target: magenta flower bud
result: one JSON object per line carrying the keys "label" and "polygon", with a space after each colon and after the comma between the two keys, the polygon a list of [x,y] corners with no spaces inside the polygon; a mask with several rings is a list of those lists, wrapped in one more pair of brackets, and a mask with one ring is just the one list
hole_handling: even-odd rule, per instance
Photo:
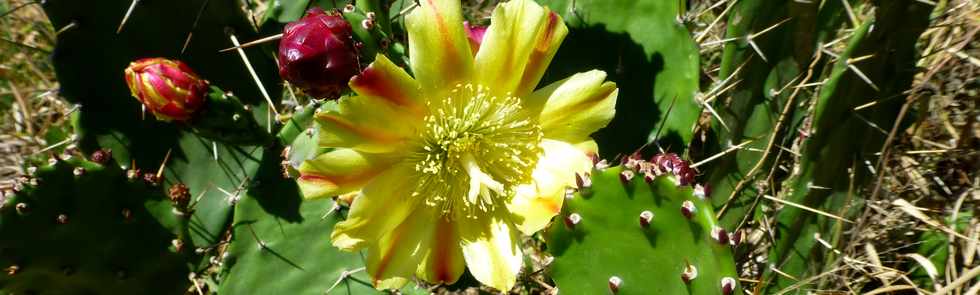
{"label": "magenta flower bud", "polygon": [[181,61],[158,58],[144,58],[132,62],[125,70],[125,78],[133,96],[141,102],[156,118],[166,121],[187,121],[203,104],[208,87],[208,82],[200,77],[189,67]]}
{"label": "magenta flower bud", "polygon": [[468,22],[469,21],[464,21],[463,23],[473,53],[476,54],[481,46],[484,36],[487,30],[487,26],[473,25]]}
{"label": "magenta flower bud", "polygon": [[278,55],[280,76],[313,97],[332,99],[337,98],[347,87],[349,81],[358,71],[358,61],[352,37],[352,27],[337,11],[328,13],[319,8],[314,8],[307,11],[306,15],[299,20],[286,25],[280,42]]}

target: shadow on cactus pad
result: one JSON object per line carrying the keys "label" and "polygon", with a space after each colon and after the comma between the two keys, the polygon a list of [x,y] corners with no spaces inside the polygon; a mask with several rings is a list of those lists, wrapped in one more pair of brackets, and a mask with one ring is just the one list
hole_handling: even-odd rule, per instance
{"label": "shadow on cactus pad", "polygon": [[174,242],[180,231],[180,217],[172,212],[168,201],[157,187],[150,187],[141,180],[130,181],[117,166],[72,159],[65,161],[52,160],[51,164],[36,169],[32,176],[24,176],[16,191],[0,205],[0,264],[5,272],[0,275],[0,289],[11,294],[182,294],[189,285],[187,263],[193,263],[193,257],[180,253]]}
{"label": "shadow on cactus pad", "polygon": [[[146,57],[162,57],[182,60],[211,84],[234,94],[250,111],[249,115],[262,125],[252,133],[267,132],[269,106],[239,55],[235,52],[219,53],[220,49],[233,47],[232,34],[242,42],[256,39],[257,35],[242,10],[239,1],[225,0],[130,1],[124,0],[85,2],[65,0],[48,0],[42,5],[53,26],[60,30],[52,59],[61,88],[60,92],[68,101],[82,105],[73,120],[79,139],[78,146],[89,153],[100,148],[112,150],[117,165],[155,172],[165,161],[164,188],[180,183],[187,186],[197,202],[191,224],[191,241],[192,246],[206,247],[215,244],[230,220],[231,204],[254,173],[264,150],[262,146],[238,146],[196,135],[189,127],[155,120],[149,113],[142,119],[140,103],[132,97],[124,79],[124,70],[131,61]],[[281,88],[272,55],[253,48],[245,51],[251,64],[273,102],[278,101]],[[122,26],[121,21],[133,3],[132,14]]]}

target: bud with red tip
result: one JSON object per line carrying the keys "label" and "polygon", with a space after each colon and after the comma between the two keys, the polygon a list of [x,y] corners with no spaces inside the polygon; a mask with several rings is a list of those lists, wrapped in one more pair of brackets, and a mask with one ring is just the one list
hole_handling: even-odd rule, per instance
{"label": "bud with red tip", "polygon": [[187,121],[203,104],[208,88],[208,81],[202,79],[189,67],[181,61],[162,58],[144,58],[132,62],[125,70],[125,78],[133,96],[141,102],[156,118],[166,121]]}
{"label": "bud with red tip", "polygon": [[358,72],[358,62],[352,37],[352,27],[339,13],[335,12],[328,13],[319,8],[314,8],[307,11],[306,15],[299,20],[286,25],[279,47],[279,68],[280,76],[294,85],[300,88],[309,95],[319,98],[337,98],[346,88],[350,79]]}
{"label": "bud with red tip", "polygon": [[464,26],[472,52],[476,54],[481,46],[483,39],[488,27],[487,26],[473,25],[468,22],[469,21],[464,21]]}

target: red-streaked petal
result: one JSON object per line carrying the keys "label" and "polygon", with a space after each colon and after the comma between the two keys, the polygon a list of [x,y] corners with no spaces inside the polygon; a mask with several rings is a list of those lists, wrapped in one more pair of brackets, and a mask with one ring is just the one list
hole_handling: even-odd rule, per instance
{"label": "red-streaked petal", "polygon": [[332,244],[342,250],[354,251],[375,242],[404,221],[419,203],[418,198],[412,198],[411,194],[415,187],[412,176],[414,172],[414,167],[407,164],[396,164],[371,180],[362,190],[360,195],[354,199],[346,220],[337,224],[331,234]]}
{"label": "red-streaked petal", "polygon": [[430,249],[427,254],[418,267],[417,276],[421,279],[434,284],[454,284],[465,270],[465,261],[460,243],[460,237],[455,224],[446,217],[438,217],[433,228]]}
{"label": "red-streaked petal", "polygon": [[426,207],[421,207],[413,213],[412,217],[407,219],[392,230],[386,233],[368,247],[366,269],[372,278],[374,286],[379,289],[398,289],[406,284],[429,252],[429,248],[432,243],[432,236],[438,219],[442,219],[430,208]]}
{"label": "red-streaked petal", "polygon": [[466,35],[463,28],[463,20],[459,1],[453,0],[419,0],[421,5],[406,17],[405,25],[408,33],[411,67],[425,94],[430,97],[441,97],[442,92],[451,90],[455,85],[468,80],[471,75],[473,67],[473,58]]}
{"label": "red-streaked petal", "polygon": [[357,190],[361,188],[375,177],[391,166],[394,160],[384,155],[362,153],[351,149],[341,148],[322,154],[311,160],[304,161],[299,168],[300,175],[297,182],[305,198],[317,198],[334,196]]}
{"label": "red-streaked petal", "polygon": [[523,97],[531,92],[537,85],[541,77],[568,31],[560,16],[529,0],[515,0],[499,5],[494,11],[491,22],[475,59],[475,79],[480,84],[490,87],[495,95],[505,95],[510,92],[513,96]]}
{"label": "red-streaked petal", "polygon": [[324,147],[338,147],[351,148],[361,151],[375,153],[382,153],[402,150],[408,139],[417,135],[417,127],[422,121],[421,117],[409,109],[393,104],[382,98],[370,96],[343,97],[338,102],[338,110],[320,112],[317,117],[321,129],[319,144]]}
{"label": "red-streaked petal", "polygon": [[393,63],[384,55],[378,54],[374,62],[358,75],[353,77],[350,81],[349,85],[358,95],[376,97],[387,100],[393,104],[418,111],[421,101],[420,87],[418,83],[402,69],[397,66]]}

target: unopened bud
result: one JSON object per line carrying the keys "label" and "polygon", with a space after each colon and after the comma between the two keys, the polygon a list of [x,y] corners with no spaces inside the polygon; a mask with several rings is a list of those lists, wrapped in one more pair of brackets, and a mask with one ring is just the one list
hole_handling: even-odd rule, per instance
{"label": "unopened bud", "polygon": [[285,26],[278,53],[279,57],[279,68],[280,76],[310,95],[318,98],[335,99],[346,89],[349,81],[357,72],[359,67],[353,42],[351,25],[339,14],[335,12],[328,13],[318,8],[314,8],[307,11],[306,15],[302,18]]}
{"label": "unopened bud", "polygon": [[487,26],[474,25],[469,23],[468,21],[464,21],[463,24],[467,35],[471,50],[475,54],[479,49],[482,44],[485,34],[487,30]]}
{"label": "unopened bud", "polygon": [[125,70],[125,78],[133,96],[138,100],[157,118],[164,121],[187,121],[203,104],[208,87],[208,82],[200,77],[189,67],[181,61],[162,58],[145,58],[132,62]]}

